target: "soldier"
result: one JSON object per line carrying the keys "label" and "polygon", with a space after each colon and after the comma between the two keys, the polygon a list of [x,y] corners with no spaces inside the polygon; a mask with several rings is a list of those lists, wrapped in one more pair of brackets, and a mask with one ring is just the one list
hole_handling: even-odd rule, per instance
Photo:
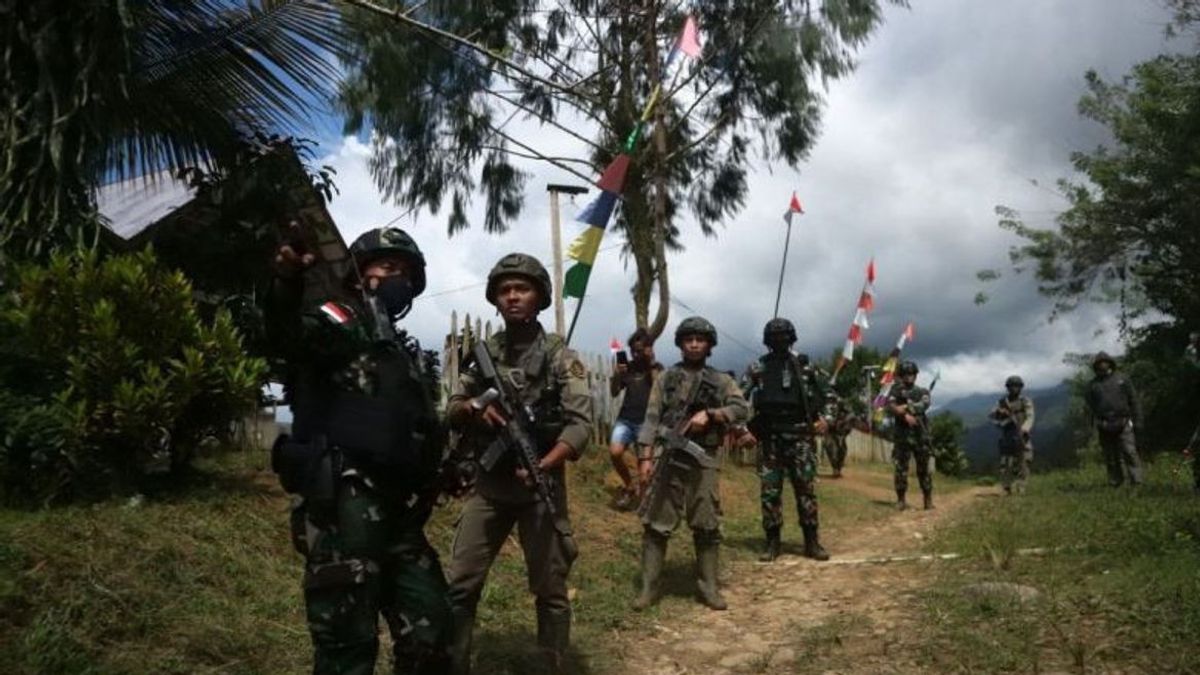
{"label": "soldier", "polygon": [[989,419],[997,426],[1001,428],[1001,436],[999,440],[1001,483],[1005,494],[1012,494],[1014,481],[1017,493],[1023,493],[1028,479],[1033,453],[1031,434],[1034,422],[1034,405],[1031,399],[1022,395],[1023,381],[1018,375],[1012,375],[1005,380],[1007,395],[1001,398],[989,414]]}
{"label": "soldier", "polygon": [[633,607],[641,611],[658,600],[660,578],[669,536],[685,517],[692,532],[695,549],[698,599],[711,609],[722,610],[728,607],[718,588],[719,519],[718,464],[715,454],[728,427],[746,422],[748,407],[734,379],[705,364],[717,342],[716,328],[701,316],[683,319],[675,333],[675,345],[681,349],[682,360],[657,378],[651,390],[646,416],[639,438],[639,473],[643,486],[643,502],[639,511],[644,530],[641,566],[642,590]]}
{"label": "soldier", "polygon": [[1141,427],[1141,412],[1132,385],[1124,375],[1117,373],[1115,360],[1102,350],[1093,358],[1092,367],[1095,377],[1089,384],[1085,399],[1096,427],[1111,486],[1118,487],[1124,483],[1127,473],[1130,486],[1139,486],[1142,482],[1142,467],[1136,447],[1136,431]]}
{"label": "soldier", "polygon": [[754,416],[748,428],[760,443],[759,472],[761,483],[760,497],[766,544],[760,560],[768,563],[779,556],[781,544],[783,482],[786,477],[793,487],[798,509],[798,519],[805,539],[804,555],[817,560],[829,560],[829,555],[820,545],[818,535],[818,505],[814,487],[817,469],[816,437],[826,432],[832,419],[824,377],[810,364],[806,355],[792,352],[791,347],[797,340],[795,328],[788,319],[774,318],[764,326],[763,343],[771,350],[751,366],[749,376],[754,392]]}
{"label": "soldier", "polygon": [[[1200,450],[1200,424],[1194,430],[1184,450],[1184,454],[1191,461],[1194,484],[1194,492],[1200,496],[1200,458],[1195,457]],[[1200,332],[1191,332],[1189,336],[1189,342],[1185,350],[1185,361],[1192,367],[1193,371],[1200,369]]]}
{"label": "soldier", "polygon": [[833,420],[823,441],[827,458],[831,466],[833,478],[841,478],[848,450],[847,445],[847,437],[853,429],[855,417],[850,407],[836,393],[831,391],[828,395],[828,403],[833,409]]}
{"label": "soldier", "polygon": [[304,271],[314,259],[296,244],[282,245],[277,256],[277,274],[267,304],[269,336],[288,365],[287,389],[294,413],[292,436],[281,436],[272,451],[272,464],[287,491],[299,495],[291,515],[293,544],[306,558],[303,584],[308,623],[314,648],[314,673],[371,674],[377,655],[377,615],[383,614],[394,640],[394,672],[444,673],[449,665],[450,612],[442,568],[423,531],[436,497],[431,490],[444,447],[434,406],[436,382],[416,341],[393,328],[426,286],[425,261],[415,242],[399,228],[382,228],[363,233],[349,248],[357,269],[348,282],[348,298],[303,307]]}
{"label": "soldier", "polygon": [[922,490],[925,510],[934,508],[932,497],[933,484],[930,469],[931,448],[926,414],[931,404],[929,391],[914,384],[919,371],[916,362],[905,361],[898,366],[899,381],[892,386],[887,395],[886,411],[894,420],[894,433],[892,457],[895,470],[894,479],[898,510],[907,510],[906,494],[908,483],[908,470],[910,458],[915,461],[918,482]]}
{"label": "soldier", "polygon": [[645,328],[639,328],[627,339],[632,358],[627,362],[618,359],[610,383],[610,394],[614,398],[624,391],[625,395],[613,427],[610,443],[610,456],[612,464],[623,484],[623,489],[614,506],[621,510],[628,510],[636,503],[637,487],[625,459],[627,448],[636,445],[637,436],[643,423],[650,390],[654,380],[664,368],[655,358],[653,340]]}
{"label": "soldier", "polygon": [[[513,461],[514,450],[509,450],[491,470],[480,473],[475,492],[464,505],[454,540],[448,573],[454,621],[454,672],[469,673],[471,642],[477,607],[489,569],[515,524],[524,555],[530,591],[536,596],[538,646],[552,670],[560,670],[569,644],[571,608],[567,592],[567,576],[578,553],[568,516],[564,463],[577,460],[591,439],[592,404],[583,363],[559,335],[543,331],[536,315],[551,305],[552,285],[545,267],[532,256],[514,252],[501,258],[489,273],[485,296],[502,315],[505,327],[486,342],[486,349],[496,366],[498,376],[520,397],[513,405],[530,412],[534,428],[528,430],[537,446],[538,467],[549,482],[552,497],[549,504],[531,489],[531,476]],[[503,426],[517,423],[505,417],[498,403],[489,400],[479,362],[464,370],[446,408],[451,429],[461,430],[476,447],[488,446]]]}

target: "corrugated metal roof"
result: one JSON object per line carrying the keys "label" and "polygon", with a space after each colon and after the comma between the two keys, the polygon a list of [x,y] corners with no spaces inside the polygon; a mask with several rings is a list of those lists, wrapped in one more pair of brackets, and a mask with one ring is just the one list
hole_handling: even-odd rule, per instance
{"label": "corrugated metal roof", "polygon": [[162,219],[194,198],[195,190],[173,176],[170,171],[162,171],[157,173],[116,182],[100,187],[97,191],[96,196],[99,212],[110,222],[109,229],[124,240],[132,239],[149,226]]}

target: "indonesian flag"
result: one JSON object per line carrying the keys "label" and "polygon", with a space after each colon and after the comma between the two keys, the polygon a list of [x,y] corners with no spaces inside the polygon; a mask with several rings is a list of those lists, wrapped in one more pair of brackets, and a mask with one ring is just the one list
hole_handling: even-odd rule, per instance
{"label": "indonesian flag", "polygon": [[622,346],[620,342],[614,336],[610,341],[609,347],[611,352],[615,354],[616,353],[622,350]]}
{"label": "indonesian flag", "polygon": [[[868,313],[874,309],[874,292],[873,283],[875,279],[875,265],[872,257],[866,269],[866,279],[862,288],[860,295],[843,350],[834,371],[834,379],[846,362],[852,361],[854,348],[862,342],[863,334],[869,328]],[[797,212],[801,212],[798,201],[793,194],[793,204]],[[793,211],[789,210],[788,214],[784,214],[787,219]]]}
{"label": "indonesian flag", "polygon": [[783,217],[784,221],[791,227],[793,215],[795,214],[803,214],[804,212],[801,204],[795,192],[793,192],[788,208]]}

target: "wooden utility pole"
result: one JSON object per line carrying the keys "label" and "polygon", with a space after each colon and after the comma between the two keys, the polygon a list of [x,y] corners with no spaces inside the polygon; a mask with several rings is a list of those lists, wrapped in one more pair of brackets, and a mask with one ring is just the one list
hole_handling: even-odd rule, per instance
{"label": "wooden utility pole", "polygon": [[550,194],[552,262],[554,291],[555,332],[560,335],[565,335],[565,320],[563,290],[564,278],[561,239],[559,192],[571,195],[582,194],[589,190],[585,187],[555,184],[547,184],[547,190]]}

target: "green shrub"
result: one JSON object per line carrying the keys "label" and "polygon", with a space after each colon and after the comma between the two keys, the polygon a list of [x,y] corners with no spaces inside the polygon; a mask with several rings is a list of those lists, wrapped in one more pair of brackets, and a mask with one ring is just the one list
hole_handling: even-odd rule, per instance
{"label": "green shrub", "polygon": [[182,274],[163,268],[150,251],[101,259],[93,253],[56,254],[45,266],[28,265],[17,268],[13,288],[0,305],[0,460],[0,470],[6,495],[45,499],[134,488],[155,464],[178,470],[186,466],[199,444],[207,438],[227,439],[233,422],[254,408],[266,369],[262,360],[245,356],[240,337],[227,312],[218,312],[210,324],[200,320],[189,284]]}
{"label": "green shrub", "polygon": [[944,475],[959,476],[967,469],[969,463],[963,449],[963,442],[966,432],[965,424],[959,416],[951,412],[943,412],[931,417],[929,424],[930,440],[935,461],[936,470]]}

